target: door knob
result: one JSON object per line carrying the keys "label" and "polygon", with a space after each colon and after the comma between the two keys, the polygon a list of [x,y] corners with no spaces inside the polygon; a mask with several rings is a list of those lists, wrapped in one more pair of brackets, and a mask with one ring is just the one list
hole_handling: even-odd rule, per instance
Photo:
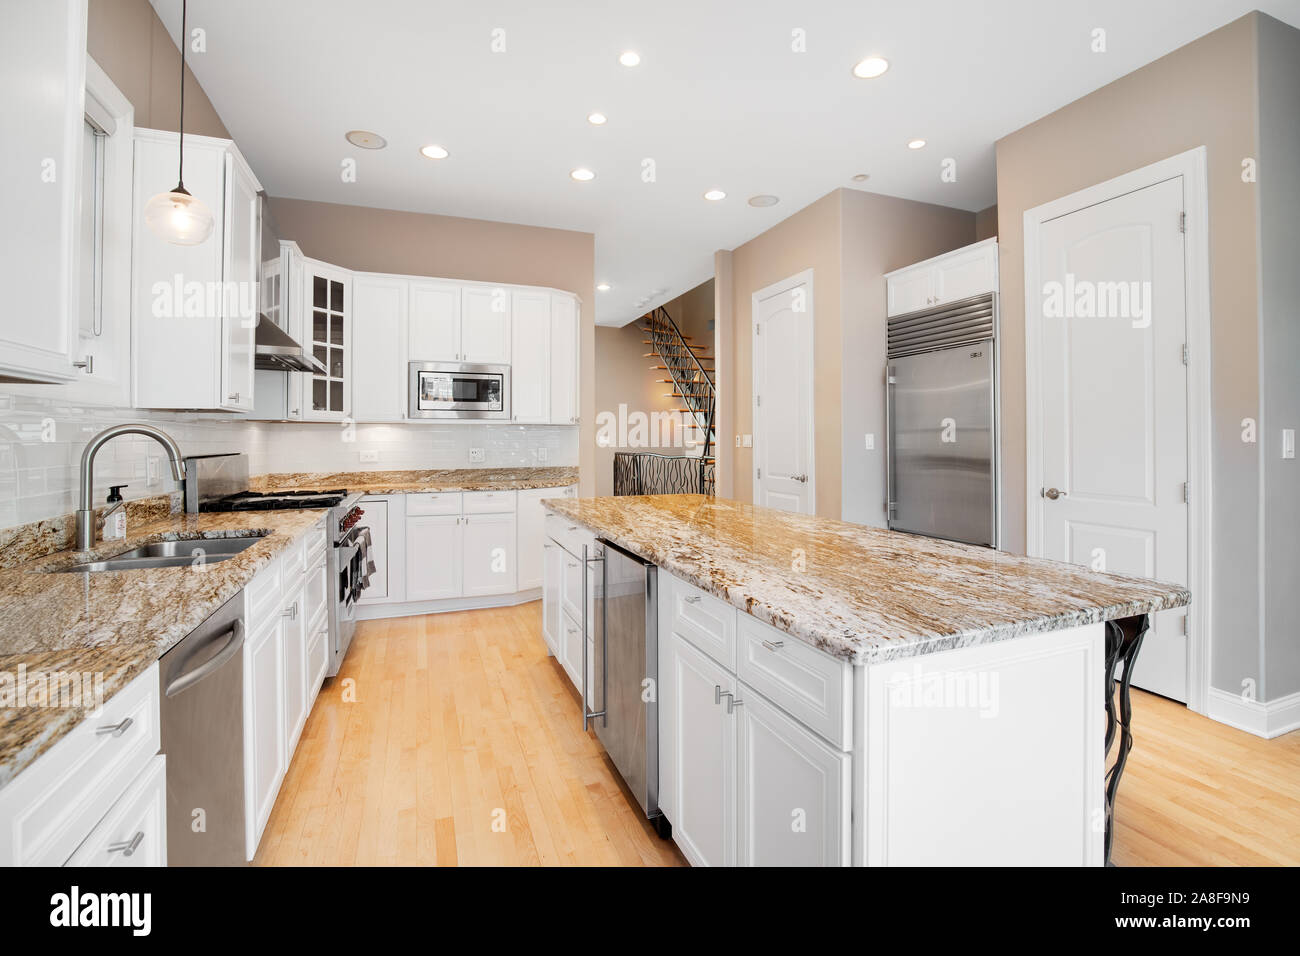
{"label": "door knob", "polygon": [[1046,489],[1041,492],[1041,495],[1052,500],[1067,496],[1067,492],[1059,490],[1053,487]]}
{"label": "door knob", "polygon": [[801,474],[792,476],[792,480],[802,483],[806,483],[808,480],[808,474]]}

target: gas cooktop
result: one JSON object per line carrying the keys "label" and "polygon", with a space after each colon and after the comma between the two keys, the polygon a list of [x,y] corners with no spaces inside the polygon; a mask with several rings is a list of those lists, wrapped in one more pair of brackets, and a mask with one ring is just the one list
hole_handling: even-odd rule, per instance
{"label": "gas cooktop", "polygon": [[324,491],[275,491],[262,493],[249,491],[241,492],[217,499],[203,502],[199,505],[199,511],[207,512],[261,511],[299,509],[328,509],[339,505],[347,495],[346,489]]}

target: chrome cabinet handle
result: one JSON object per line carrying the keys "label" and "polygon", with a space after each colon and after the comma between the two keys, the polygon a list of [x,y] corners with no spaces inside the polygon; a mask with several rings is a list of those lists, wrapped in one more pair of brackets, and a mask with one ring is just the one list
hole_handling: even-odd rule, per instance
{"label": "chrome cabinet handle", "polygon": [[1041,492],[1042,496],[1052,500],[1057,500],[1058,498],[1067,496],[1067,492],[1059,490],[1053,487],[1054,488],[1049,488]]}
{"label": "chrome cabinet handle", "polygon": [[235,392],[228,395],[228,401],[238,401],[240,398],[240,392]]}
{"label": "chrome cabinet handle", "polygon": [[297,616],[297,602],[294,603],[282,611],[282,617],[286,617],[292,620],[295,620]]}
{"label": "chrome cabinet handle", "polygon": [[107,848],[108,852],[113,853],[120,852],[127,857],[132,856],[143,840],[145,835],[143,831],[137,831],[131,840],[109,844]]}
{"label": "chrome cabinet handle", "polygon": [[735,698],[728,695],[730,698],[727,703],[727,713],[732,715],[734,709],[743,705],[743,701]]}
{"label": "chrome cabinet handle", "polygon": [[[715,685],[715,704],[721,703],[721,697],[733,698],[732,692],[723,691],[720,685]],[[729,713],[730,711],[730,704],[729,706]]]}
{"label": "chrome cabinet handle", "polygon": [[110,735],[114,737],[120,737],[133,723],[133,719],[128,717],[117,724],[100,727],[94,732],[98,735]]}
{"label": "chrome cabinet handle", "polygon": [[570,526],[566,529],[570,532],[574,532],[578,530],[578,528],[575,524],[575,526]]}
{"label": "chrome cabinet handle", "polygon": [[692,595],[684,598],[685,603],[692,604],[692,605],[697,604],[701,601],[701,597],[698,595]]}
{"label": "chrome cabinet handle", "polygon": [[784,646],[784,641],[775,641],[775,642],[764,639],[761,645],[770,651],[774,651],[778,650]]}

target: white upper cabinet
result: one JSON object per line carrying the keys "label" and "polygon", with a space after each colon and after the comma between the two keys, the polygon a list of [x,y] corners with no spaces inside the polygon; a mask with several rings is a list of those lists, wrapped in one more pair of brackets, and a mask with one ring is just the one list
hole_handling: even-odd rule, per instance
{"label": "white upper cabinet", "polygon": [[326,368],[326,373],[301,374],[303,392],[301,409],[303,420],[326,421],[341,421],[352,414],[352,351],[355,345],[352,326],[352,275],[350,271],[310,259],[304,259],[302,296],[303,334],[299,340]]}
{"label": "white upper cabinet", "polygon": [[887,312],[890,317],[949,303],[998,290],[998,246],[995,237],[887,274]]}
{"label": "white upper cabinet", "polygon": [[573,295],[558,293],[551,295],[550,369],[550,390],[549,421],[555,424],[577,424],[579,419],[579,340],[578,301]]}
{"label": "white upper cabinet", "polygon": [[[461,287],[453,284],[412,280],[410,284],[409,307],[408,359],[412,361],[434,361],[451,362],[458,361],[461,353]],[[407,381],[403,373],[402,382]]]}
{"label": "white upper cabinet", "polygon": [[461,295],[461,338],[460,361],[476,364],[509,364],[511,360],[511,292],[505,288],[481,287],[463,287]]}
{"label": "white upper cabinet", "polygon": [[137,407],[253,411],[253,355],[257,315],[260,242],[257,195],[261,188],[231,141],[195,136],[185,138],[185,183],[191,193],[209,205],[216,219],[211,237],[196,246],[172,244],[153,233],[144,223],[144,207],[152,196],[175,186],[178,151],[177,134],[137,129],[135,149],[133,256],[133,404]]}
{"label": "white upper cabinet", "polygon": [[353,276],[352,328],[355,334],[352,349],[353,386],[352,417],[365,422],[401,421],[405,414],[407,381],[404,373],[409,281],[405,279],[359,274]]}
{"label": "white upper cabinet", "polygon": [[545,423],[549,421],[551,362],[550,356],[551,334],[551,294],[545,290],[515,290],[512,295],[511,398],[512,420],[519,423]]}
{"label": "white upper cabinet", "polygon": [[78,376],[73,364],[76,345],[76,272],[78,227],[77,204],[84,121],[83,105],[86,38],[86,3],[82,0],[19,0],[5,4],[5,29],[0,32],[0,103],[10,131],[0,158],[0,175],[5,193],[4,227],[11,232],[0,267],[7,301],[0,313],[0,376],[35,382],[67,382]]}

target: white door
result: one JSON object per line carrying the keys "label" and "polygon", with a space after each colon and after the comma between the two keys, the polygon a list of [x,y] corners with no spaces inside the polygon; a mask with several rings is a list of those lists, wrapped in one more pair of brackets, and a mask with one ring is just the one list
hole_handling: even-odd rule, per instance
{"label": "white door", "polygon": [[[1182,177],[1176,177],[1042,223],[1037,251],[1040,295],[1026,305],[1028,320],[1038,323],[1040,403],[1042,473],[1037,484],[1030,480],[1031,507],[1040,508],[1043,556],[1184,585],[1188,579],[1187,435],[1186,320]],[[1184,702],[1187,697],[1187,640],[1181,613],[1155,615],[1134,671],[1133,684]]]}
{"label": "white door", "polygon": [[573,424],[578,422],[579,381],[578,302],[570,295],[551,295],[550,364],[550,391],[549,420],[556,424]]}
{"label": "white door", "polygon": [[254,404],[254,365],[257,316],[255,291],[260,265],[260,217],[257,187],[246,175],[234,156],[227,152],[225,159],[227,226],[224,236],[225,241],[223,282],[228,290],[222,316],[222,390],[221,407],[252,412]]}
{"label": "white door", "polygon": [[812,513],[815,508],[812,356],[813,352],[813,274],[810,270],[753,295],[753,343],[755,504],[800,513]]}
{"label": "white door", "polygon": [[461,352],[460,332],[461,324],[461,290],[459,286],[445,284],[411,281],[409,296],[409,319],[408,356],[410,361],[459,361]]}
{"label": "white door", "polygon": [[737,690],[732,677],[719,665],[677,635],[671,635],[669,657],[671,692],[665,696],[670,702],[671,759],[675,762],[669,774],[676,791],[674,796],[673,838],[693,865],[732,866],[736,861],[736,714],[728,714],[728,696]]}
{"label": "white door", "polygon": [[510,363],[511,311],[511,295],[508,289],[467,287],[462,290],[461,361],[478,364],[506,364]]}
{"label": "white door", "polygon": [[461,526],[459,516],[408,516],[406,523],[406,595],[408,600],[435,600],[461,596]]}
{"label": "white door", "polygon": [[511,364],[511,406],[512,420],[521,423],[544,423],[549,422],[550,383],[551,295],[544,291],[517,291],[513,293]]}
{"label": "white door", "polygon": [[352,327],[355,334],[352,350],[352,417],[358,422],[382,422],[403,420],[406,407],[407,378],[403,345],[407,310],[408,280],[356,275],[353,280]]}
{"label": "white door", "polygon": [[738,791],[739,831],[738,864],[744,866],[847,866],[851,863],[850,840],[851,777],[849,756],[831,747],[742,684],[738,689],[735,711],[738,722]]}
{"label": "white door", "polygon": [[463,595],[472,596],[512,593],[516,592],[516,516],[512,514],[486,514],[482,515],[466,515],[463,519]]}

